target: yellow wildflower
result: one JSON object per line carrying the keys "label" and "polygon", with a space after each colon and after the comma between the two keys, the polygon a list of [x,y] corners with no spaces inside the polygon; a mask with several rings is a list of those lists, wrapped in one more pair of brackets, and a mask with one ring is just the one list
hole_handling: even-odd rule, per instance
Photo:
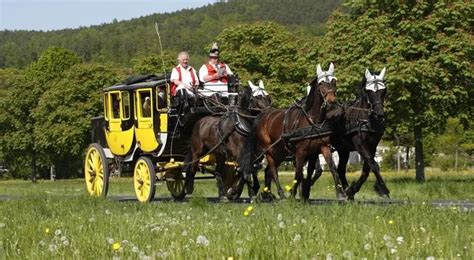
{"label": "yellow wildflower", "polygon": [[293,180],[293,184],[296,184],[297,182],[297,180]]}
{"label": "yellow wildflower", "polygon": [[286,191],[288,191],[288,192],[292,190],[292,187],[288,185],[285,186]]}
{"label": "yellow wildflower", "polygon": [[48,228],[46,228],[45,231],[46,234],[49,234],[50,233],[50,229]]}
{"label": "yellow wildflower", "polygon": [[115,250],[119,250],[121,247],[120,243],[118,242],[116,242],[112,244],[112,249]]}
{"label": "yellow wildflower", "polygon": [[249,213],[246,209],[246,211],[244,211],[244,216],[249,216],[250,212]]}
{"label": "yellow wildflower", "polygon": [[269,188],[268,187],[264,187],[263,191],[265,192],[269,192]]}
{"label": "yellow wildflower", "polygon": [[246,211],[251,212],[253,211],[253,206],[249,206]]}
{"label": "yellow wildflower", "polygon": [[389,220],[388,223],[389,224],[394,224],[394,221],[393,220]]}
{"label": "yellow wildflower", "polygon": [[229,260],[234,260],[234,258],[230,256],[226,259]]}

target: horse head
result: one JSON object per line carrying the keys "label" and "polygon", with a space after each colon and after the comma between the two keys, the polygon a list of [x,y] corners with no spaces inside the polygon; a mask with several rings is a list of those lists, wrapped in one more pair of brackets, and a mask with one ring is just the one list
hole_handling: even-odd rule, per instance
{"label": "horse head", "polygon": [[262,79],[261,81],[260,79],[258,87],[250,81],[248,81],[249,86],[248,90],[250,91],[250,96],[249,100],[250,104],[249,108],[253,110],[261,111],[270,108],[272,105],[272,101],[271,97],[265,90],[264,85]]}
{"label": "horse head", "polygon": [[384,69],[377,75],[372,75],[370,71],[366,68],[364,80],[361,85],[362,91],[362,96],[366,97],[371,109],[375,115],[376,118],[380,119],[384,119],[384,110],[383,106],[384,100],[386,93],[386,88],[383,82],[386,70],[386,68],[382,68]]}
{"label": "horse head", "polygon": [[317,96],[317,95],[321,95],[323,102],[323,106],[334,103],[336,100],[336,82],[337,78],[334,75],[334,66],[332,62],[327,71],[322,71],[320,64],[317,65],[317,76],[310,84],[310,88],[306,102],[306,107],[307,111],[311,107],[313,102]]}

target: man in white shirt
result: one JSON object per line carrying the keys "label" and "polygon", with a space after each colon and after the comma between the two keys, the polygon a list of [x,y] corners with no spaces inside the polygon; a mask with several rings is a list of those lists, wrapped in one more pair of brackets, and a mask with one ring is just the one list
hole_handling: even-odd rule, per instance
{"label": "man in white shirt", "polygon": [[209,62],[203,65],[202,66],[199,71],[199,77],[200,81],[204,83],[204,88],[206,88],[206,84],[208,86],[215,86],[222,85],[223,87],[222,89],[216,88],[218,90],[227,91],[228,76],[233,74],[228,65],[225,64],[219,61],[219,49],[217,43],[214,43],[210,51],[209,58]]}
{"label": "man in white shirt", "polygon": [[183,96],[185,90],[188,97],[194,97],[194,90],[199,84],[198,78],[195,69],[188,64],[189,58],[189,54],[186,52],[180,52],[178,55],[178,60],[179,64],[173,68],[170,78],[171,84],[171,92],[172,96]]}

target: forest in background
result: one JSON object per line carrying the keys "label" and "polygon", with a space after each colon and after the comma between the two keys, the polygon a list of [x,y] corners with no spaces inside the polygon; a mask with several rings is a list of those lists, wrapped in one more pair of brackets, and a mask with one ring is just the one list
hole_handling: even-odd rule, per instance
{"label": "forest in background", "polygon": [[[55,166],[58,176],[62,178],[80,176],[83,153],[90,141],[90,118],[102,114],[100,94],[102,88],[123,81],[128,75],[155,73],[170,69],[175,64],[177,51],[186,50],[191,51],[191,63],[197,68],[205,58],[211,42],[216,41],[221,45],[221,56],[244,81],[262,79],[278,107],[284,107],[303,96],[306,84],[315,74],[316,65],[320,63],[326,68],[330,62],[335,62],[338,81],[338,100],[353,100],[357,95],[357,88],[366,68],[376,72],[387,66],[386,84],[388,91],[385,107],[387,128],[384,138],[386,143],[400,147],[416,147],[417,180],[423,181],[423,166],[459,168],[472,167],[474,133],[470,127],[472,119],[473,76],[472,67],[474,54],[473,33],[473,3],[466,1],[435,1],[428,3],[402,3],[380,0],[369,1],[349,0],[341,8],[340,1],[305,1],[272,0],[254,1],[234,0],[167,14],[157,14],[121,22],[83,28],[48,32],[6,31],[0,32],[0,160],[10,168],[10,177],[27,176],[36,171],[41,174],[47,174],[51,165]],[[164,47],[165,68],[163,68],[154,23],[158,19]]]}

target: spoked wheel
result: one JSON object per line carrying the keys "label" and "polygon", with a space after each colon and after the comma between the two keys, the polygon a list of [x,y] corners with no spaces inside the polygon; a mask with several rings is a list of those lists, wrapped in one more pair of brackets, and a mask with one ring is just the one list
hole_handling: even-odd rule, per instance
{"label": "spoked wheel", "polygon": [[96,143],[93,143],[88,147],[85,159],[84,166],[84,172],[86,185],[88,193],[92,196],[99,197],[105,197],[108,191],[108,187],[109,171],[107,159],[104,152],[102,146]]}
{"label": "spoked wheel", "polygon": [[134,178],[133,176],[134,183],[134,187],[137,199],[141,202],[149,202],[154,199],[155,191],[155,179],[156,179],[154,166],[151,160],[147,157],[140,157],[137,161],[134,168]]}
{"label": "spoked wheel", "polygon": [[[235,200],[239,199],[242,193],[243,189],[243,185],[239,185],[239,177],[236,170],[234,166],[230,166],[226,165],[225,168],[225,172],[223,176],[224,185],[225,191],[225,196],[230,200]],[[228,192],[231,188],[233,190],[232,195]]]}
{"label": "spoked wheel", "polygon": [[167,187],[171,194],[174,199],[179,200],[183,199],[186,195],[185,190],[185,181],[183,176],[181,172],[181,168],[177,168],[173,169],[169,169],[165,176],[166,176],[166,183]]}

